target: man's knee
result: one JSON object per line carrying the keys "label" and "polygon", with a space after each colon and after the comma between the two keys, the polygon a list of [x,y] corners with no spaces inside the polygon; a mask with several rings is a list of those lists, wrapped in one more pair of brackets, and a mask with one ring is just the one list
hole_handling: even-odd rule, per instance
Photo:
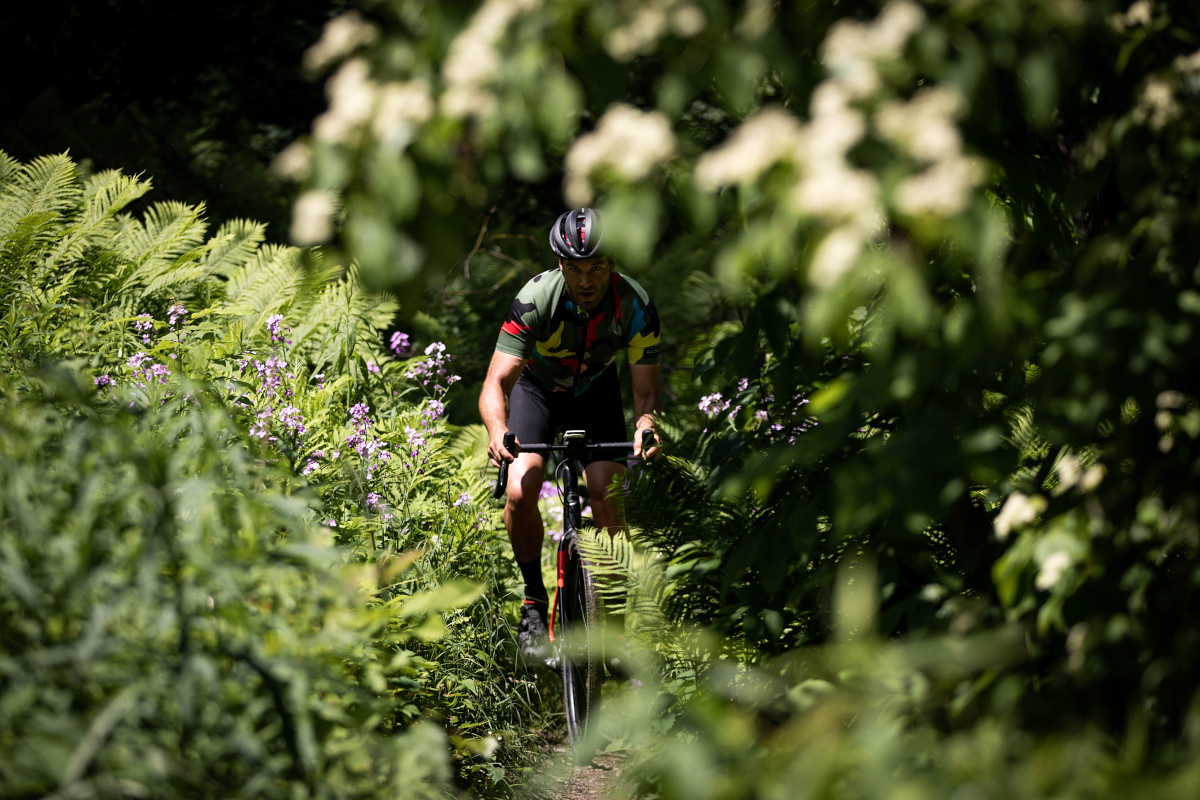
{"label": "man's knee", "polygon": [[527,465],[514,462],[509,481],[507,503],[519,508],[535,507],[538,501],[543,480],[544,471],[535,465]]}

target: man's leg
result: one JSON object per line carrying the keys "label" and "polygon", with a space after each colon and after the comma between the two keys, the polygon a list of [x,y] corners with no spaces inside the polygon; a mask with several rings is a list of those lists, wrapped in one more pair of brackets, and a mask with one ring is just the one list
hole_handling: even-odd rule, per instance
{"label": "man's leg", "polygon": [[538,504],[538,500],[545,472],[543,455],[523,453],[510,466],[507,500],[504,510],[504,520],[514,555],[525,580],[525,599],[545,603],[548,596],[541,575],[541,554],[544,538],[544,528]]}
{"label": "man's leg", "polygon": [[530,662],[539,662],[549,656],[548,625],[548,595],[542,575],[541,552],[544,535],[544,529],[538,505],[539,494],[544,478],[544,457],[526,453],[518,456],[510,466],[507,498],[504,511],[505,523],[516,560],[524,581],[524,595],[517,635],[518,646],[522,656]]}
{"label": "man's leg", "polygon": [[620,490],[610,494],[610,487],[617,476],[624,474],[626,468],[623,464],[612,461],[596,461],[585,467],[585,480],[591,505],[593,522],[598,529],[607,529],[610,535],[623,531],[625,527],[623,508],[619,494]]}

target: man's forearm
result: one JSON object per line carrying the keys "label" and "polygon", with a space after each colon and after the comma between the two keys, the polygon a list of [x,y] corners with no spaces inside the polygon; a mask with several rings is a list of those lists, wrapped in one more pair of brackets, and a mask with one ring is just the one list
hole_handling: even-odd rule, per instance
{"label": "man's forearm", "polygon": [[490,386],[485,384],[484,390],[480,393],[479,408],[481,418],[490,435],[506,430],[508,413],[506,397],[502,389],[497,385]]}
{"label": "man's forearm", "polygon": [[634,398],[635,430],[647,427],[654,427],[657,414],[661,409],[657,393],[647,396]]}

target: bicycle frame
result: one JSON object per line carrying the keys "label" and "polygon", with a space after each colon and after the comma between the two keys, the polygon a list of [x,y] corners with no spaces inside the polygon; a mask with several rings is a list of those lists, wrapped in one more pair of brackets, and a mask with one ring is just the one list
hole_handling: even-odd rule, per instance
{"label": "bicycle frame", "polygon": [[[563,680],[568,735],[577,748],[585,741],[591,706],[598,701],[603,668],[600,664],[599,646],[593,638],[598,618],[602,614],[600,601],[591,572],[581,555],[576,540],[583,523],[580,491],[581,461],[590,451],[600,450],[633,452],[634,442],[588,444],[585,430],[567,430],[560,444],[523,444],[519,451],[541,454],[559,453],[560,459],[555,468],[556,480],[561,469],[563,475],[559,481],[563,499],[563,535],[558,544],[556,571],[556,589],[549,630],[551,642],[560,642],[567,627],[584,631],[582,653],[572,658],[563,657],[558,664]],[[497,482],[492,497],[499,498],[506,490],[509,463],[502,461]],[[510,432],[504,436],[504,447],[515,455],[515,436]],[[653,432],[643,431],[643,453],[653,444]],[[568,605],[571,614],[562,613]]]}
{"label": "bicycle frame", "polygon": [[[563,588],[567,557],[572,540],[583,525],[582,503],[579,489],[582,475],[580,464],[589,451],[604,450],[621,450],[633,452],[634,442],[587,443],[585,430],[566,430],[560,444],[534,443],[521,445],[520,451],[544,455],[557,454],[561,456],[555,471],[562,470],[565,475],[559,480],[563,498],[563,517],[564,531],[558,545],[556,585],[557,591],[550,621],[550,637],[552,642],[556,640],[559,597]],[[493,497],[498,498],[505,492],[509,463],[505,462],[500,465],[500,477],[493,491]],[[512,453],[516,438],[511,432],[505,434],[505,447]],[[649,447],[653,436],[646,431],[643,447]]]}

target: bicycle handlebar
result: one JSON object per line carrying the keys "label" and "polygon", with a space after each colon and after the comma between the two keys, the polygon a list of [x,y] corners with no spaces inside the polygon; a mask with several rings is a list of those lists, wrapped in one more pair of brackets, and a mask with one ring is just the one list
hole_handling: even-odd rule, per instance
{"label": "bicycle handlebar", "polygon": [[[569,440],[559,444],[542,443],[522,444],[519,452],[541,453],[558,452],[569,452],[577,455],[595,450],[618,449],[632,451],[636,442],[615,442],[587,443],[581,440]],[[506,492],[510,462],[501,461],[497,480],[492,492],[493,498],[499,498]],[[654,432],[649,429],[644,429],[642,436],[642,453],[654,445]],[[504,434],[504,446],[514,457],[519,454],[513,449],[516,442],[515,434],[510,431]]]}

